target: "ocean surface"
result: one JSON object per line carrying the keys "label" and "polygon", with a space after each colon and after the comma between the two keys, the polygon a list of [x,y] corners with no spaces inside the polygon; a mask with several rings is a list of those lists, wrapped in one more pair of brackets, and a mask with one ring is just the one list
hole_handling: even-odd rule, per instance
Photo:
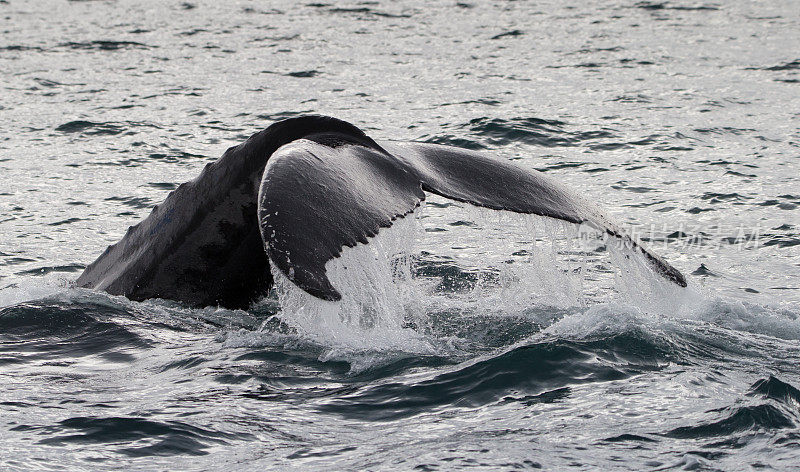
{"label": "ocean surface", "polygon": [[[0,1],[0,471],[94,470],[800,470],[800,7],[789,1],[384,1],[301,3],[257,1]],[[545,219],[481,210],[433,196],[412,215],[328,265],[334,282],[346,298],[337,304],[312,300],[284,281],[249,310],[192,309],[164,300],[137,302],[72,286],[81,270],[173,190],[226,150],[277,120],[306,113],[324,113],[352,122],[378,141],[426,141],[470,148],[546,173],[612,214],[617,222],[682,271],[691,282],[687,290],[670,286],[614,242]]]}

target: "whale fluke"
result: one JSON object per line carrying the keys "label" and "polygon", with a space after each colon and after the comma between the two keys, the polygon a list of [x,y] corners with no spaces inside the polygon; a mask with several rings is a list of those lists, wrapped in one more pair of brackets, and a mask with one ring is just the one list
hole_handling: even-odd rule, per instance
{"label": "whale fluke", "polygon": [[482,153],[434,144],[408,143],[403,145],[395,152],[414,163],[420,173],[423,189],[448,198],[496,210],[505,210],[554,218],[577,224],[584,224],[621,240],[622,244],[639,250],[646,258],[657,273],[683,287],[688,286],[684,276],[667,262],[621,230],[598,206],[581,198],[561,184],[541,172],[524,169],[506,160],[492,159]]}
{"label": "whale fluke", "polygon": [[681,273],[616,227],[604,213],[544,174],[472,151],[424,143],[378,144],[353,125],[331,117],[303,116],[276,123],[229,150],[195,179],[180,186],[142,222],[129,230],[119,243],[109,247],[77,280],[79,286],[100,289],[136,300],[156,297],[177,300],[194,306],[215,305],[243,308],[270,288],[272,280],[269,268],[270,262],[299,287],[318,298],[335,301],[342,297],[326,276],[325,263],[340,255],[343,248],[366,242],[382,228],[413,211],[429,192],[487,208],[545,216],[579,224],[588,224],[618,238],[641,251],[657,272],[682,287],[687,282]]}
{"label": "whale fluke", "polygon": [[316,297],[334,301],[342,298],[325,275],[325,264],[340,254],[343,248],[365,243],[383,227],[391,226],[394,220],[411,212],[424,200],[426,191],[448,198],[486,208],[550,217],[577,224],[585,224],[618,238],[641,251],[659,274],[682,286],[686,286],[686,281],[680,272],[620,230],[596,206],[582,200],[554,180],[539,172],[525,169],[509,161],[492,158],[477,152],[433,144],[412,143],[378,146],[368,146],[340,141],[335,147],[310,140],[301,140],[280,148],[266,165],[259,195],[259,222],[270,260],[295,284]]}

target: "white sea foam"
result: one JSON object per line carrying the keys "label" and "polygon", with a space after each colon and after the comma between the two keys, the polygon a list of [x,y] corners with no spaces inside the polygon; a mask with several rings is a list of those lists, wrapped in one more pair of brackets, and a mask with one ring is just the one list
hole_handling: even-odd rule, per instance
{"label": "white sea foam", "polygon": [[17,304],[71,292],[69,289],[71,282],[61,274],[56,274],[52,273],[39,277],[29,277],[17,279],[13,282],[0,287],[0,307],[4,307]]}

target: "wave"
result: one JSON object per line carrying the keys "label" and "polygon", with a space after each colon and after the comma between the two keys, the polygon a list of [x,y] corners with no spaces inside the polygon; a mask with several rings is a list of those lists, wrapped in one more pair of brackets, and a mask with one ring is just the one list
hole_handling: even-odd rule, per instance
{"label": "wave", "polygon": [[246,433],[233,434],[195,426],[179,421],[156,421],[152,419],[139,417],[73,417],[58,422],[56,426],[50,426],[45,428],[22,425],[15,426],[14,430],[34,431],[46,429],[50,436],[39,441],[40,444],[59,446],[98,444],[116,445],[121,444],[138,444],[134,447],[117,447],[116,452],[131,457],[156,456],[166,456],[179,454],[196,455],[208,454],[206,449],[217,444],[227,444],[230,439],[253,439],[253,435]]}
{"label": "wave", "polygon": [[0,350],[3,354],[3,364],[23,364],[34,363],[46,360],[57,360],[69,363],[76,359],[84,356],[97,355],[110,362],[124,362],[132,360],[132,356],[126,352],[128,348],[147,348],[151,345],[148,341],[117,321],[112,321],[114,317],[128,317],[128,313],[123,309],[104,305],[89,305],[85,304],[67,305],[54,301],[45,302],[19,304],[0,309]]}
{"label": "wave", "polygon": [[440,373],[429,379],[407,383],[398,381],[372,386],[322,405],[319,409],[329,413],[366,420],[390,420],[431,411],[441,406],[474,408],[497,401],[531,403],[560,401],[569,395],[570,387],[581,384],[625,379],[633,375],[660,369],[672,359],[670,350],[636,336],[626,333],[602,339],[582,341],[557,340],[520,345],[500,354],[468,362],[448,372]]}
{"label": "wave", "polygon": [[746,395],[746,400],[741,400],[731,406],[707,411],[711,418],[696,425],[679,427],[668,431],[665,436],[682,439],[694,439],[719,437],[726,438],[728,443],[735,443],[740,435],[772,430],[795,429],[800,421],[800,392],[797,388],[774,377],[775,376],[755,381]]}

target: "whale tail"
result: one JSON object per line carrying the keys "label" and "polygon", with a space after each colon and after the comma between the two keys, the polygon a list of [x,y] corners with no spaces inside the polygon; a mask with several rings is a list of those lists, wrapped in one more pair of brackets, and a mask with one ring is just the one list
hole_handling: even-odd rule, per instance
{"label": "whale tail", "polygon": [[390,226],[394,220],[413,211],[429,192],[487,208],[540,215],[579,224],[589,224],[638,248],[659,274],[682,286],[687,286],[682,273],[626,235],[600,211],[543,174],[475,152],[432,144],[412,143],[381,146],[353,125],[331,117],[305,116],[280,121],[249,138],[245,143],[227,150],[221,158],[207,166],[198,177],[178,187],[140,223],[132,227],[119,242],[111,246],[84,270],[76,282],[77,286],[98,289],[133,299],[167,298],[195,306],[218,305],[242,309],[272,286],[270,262],[302,289],[319,298],[336,301],[342,297],[326,276],[325,265],[345,248],[366,242],[382,228]]}
{"label": "whale tail", "polygon": [[486,208],[545,216],[577,224],[586,224],[615,237],[644,254],[655,271],[676,284],[686,287],[686,280],[679,271],[618,228],[603,212],[542,173],[517,166],[509,161],[491,158],[481,153],[439,145],[416,143],[380,146],[360,144],[333,138],[296,141],[279,149],[266,165],[259,193],[259,223],[270,260],[296,285],[318,298],[335,301],[342,297],[326,277],[325,263],[340,255],[343,248],[366,242],[383,227],[391,226],[393,221],[413,211],[425,197],[425,191]]}

